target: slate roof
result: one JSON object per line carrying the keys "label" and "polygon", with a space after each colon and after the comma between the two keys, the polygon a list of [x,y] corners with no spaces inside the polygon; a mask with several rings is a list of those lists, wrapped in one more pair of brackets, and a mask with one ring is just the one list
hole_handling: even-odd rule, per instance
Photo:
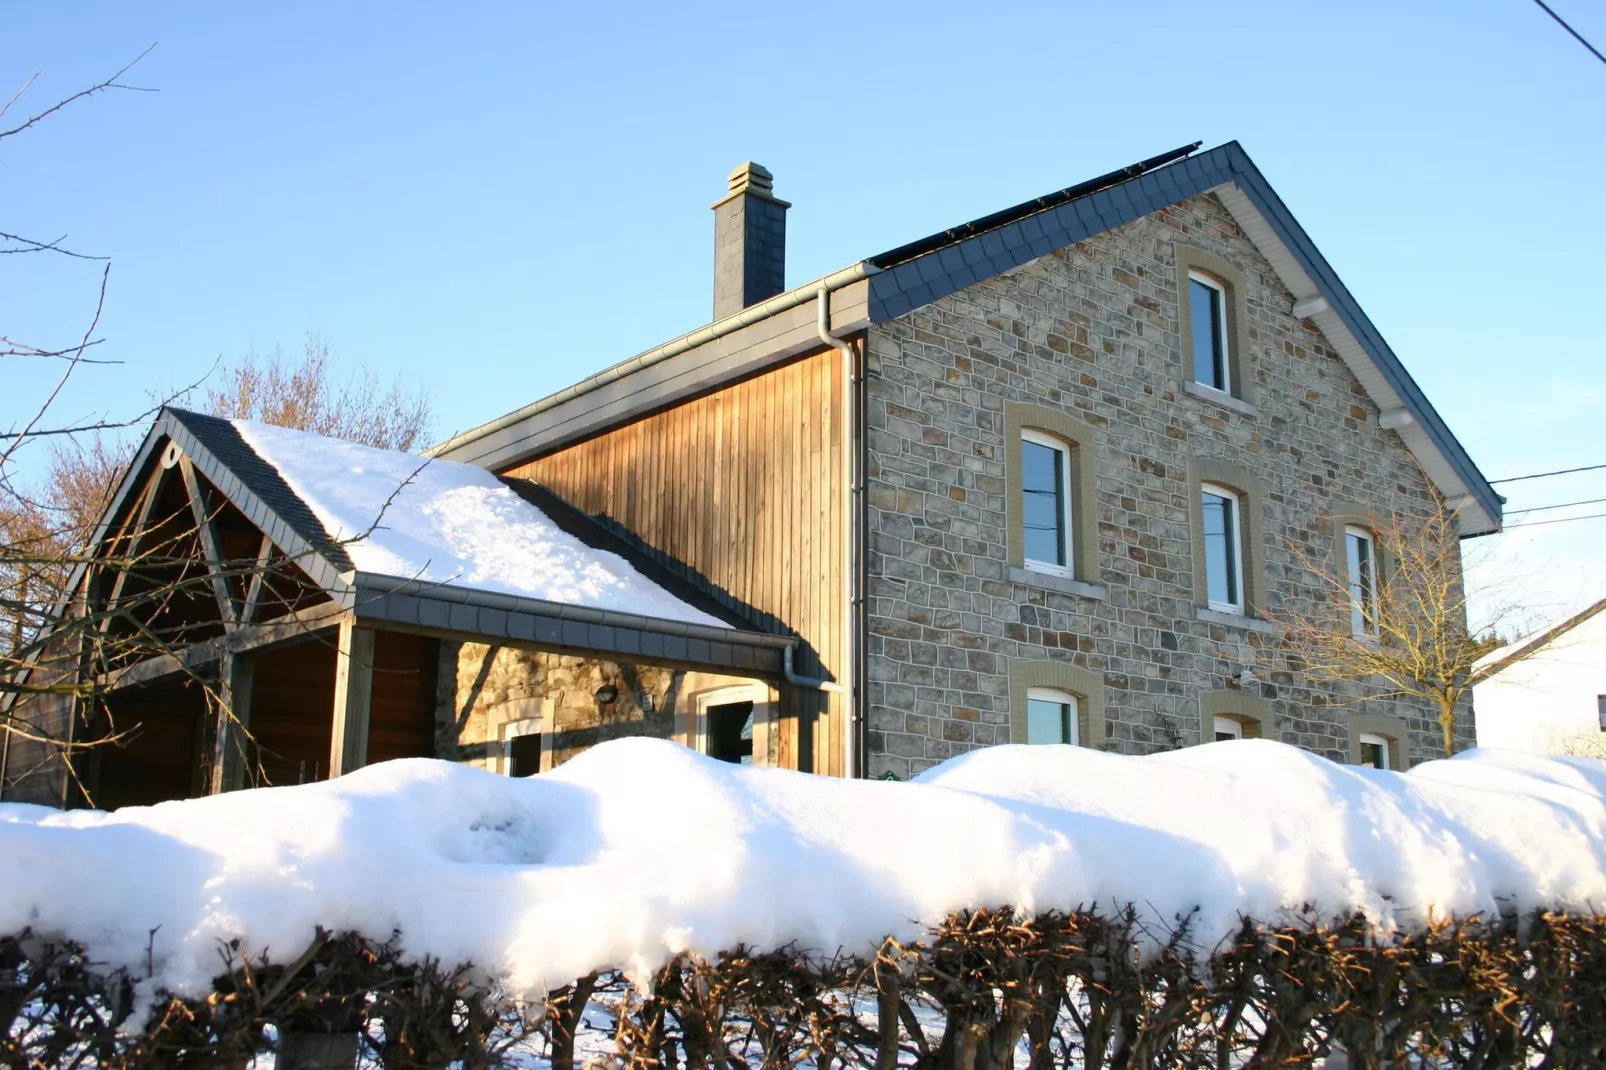
{"label": "slate roof", "polygon": [[[674,570],[536,484],[521,480],[503,480],[518,494],[588,546],[618,554],[649,581],[729,626],[645,617],[633,613],[552,602],[475,588],[364,574],[274,467],[259,455],[229,420],[166,407],[154,422],[106,510],[93,540],[96,545],[132,510],[138,490],[170,441],[191,458],[197,470],[337,602],[364,620],[444,630],[489,642],[522,640],[633,658],[659,659],[775,675],[781,672],[781,650],[795,641],[758,621],[697,575]],[[75,589],[84,571],[81,567],[68,589]]]}
{"label": "slate roof", "polygon": [[[948,229],[861,261],[868,275],[871,324],[889,321],[1051,252],[1086,239],[1202,193],[1241,194],[1242,204],[1264,221],[1265,235],[1287,252],[1263,249],[1280,273],[1302,274],[1331,309],[1312,317],[1354,369],[1358,361],[1371,366],[1377,375],[1361,377],[1380,405],[1393,404],[1392,393],[1411,420],[1399,433],[1448,496],[1466,495],[1481,519],[1470,533],[1499,530],[1502,501],[1334,271],[1240,145],[1235,141],[1196,154],[1197,142],[1103,176]],[[586,384],[601,384],[635,372],[640,355],[529,407],[527,421],[548,420],[546,401],[585,406]],[[494,421],[451,440],[454,450],[501,429],[504,421]],[[749,373],[745,365],[731,364],[730,379]]]}

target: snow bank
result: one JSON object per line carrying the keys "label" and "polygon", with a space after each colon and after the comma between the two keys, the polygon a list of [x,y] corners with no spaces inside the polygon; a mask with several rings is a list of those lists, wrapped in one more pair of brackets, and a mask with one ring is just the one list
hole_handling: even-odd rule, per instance
{"label": "snow bank", "polygon": [[620,556],[591,548],[558,527],[540,509],[523,500],[488,471],[474,466],[375,448],[282,427],[237,420],[232,423],[255,452],[275,468],[336,540],[360,539],[345,546],[358,571],[718,627],[728,626],[678,599],[640,574]]}
{"label": "snow bank", "polygon": [[708,954],[738,944],[864,950],[889,933],[909,937],[956,908],[1005,904],[1033,910],[1135,902],[1165,920],[1198,907],[1198,938],[1206,948],[1233,930],[1241,913],[1271,921],[1309,901],[1330,915],[1360,909],[1384,925],[1412,926],[1432,913],[1552,906],[1593,911],[1606,903],[1606,763],[1482,751],[1397,774],[1343,766],[1268,740],[1221,743],[1136,759],[1071,747],[995,747],[954,759],[912,783],[852,782],[715,762],[668,742],[630,739],[602,744],[549,774],[519,781],[431,759],[387,762],[332,781],[102,813],[0,805],[0,930],[62,933],[89,944],[98,959],[143,968],[153,928],[156,981],[180,991],[203,990],[216,964],[216,941],[236,936],[283,959],[301,951],[316,924],[384,938],[399,927],[409,951],[478,962],[528,989],[564,983],[597,967],[651,968],[682,949]]}

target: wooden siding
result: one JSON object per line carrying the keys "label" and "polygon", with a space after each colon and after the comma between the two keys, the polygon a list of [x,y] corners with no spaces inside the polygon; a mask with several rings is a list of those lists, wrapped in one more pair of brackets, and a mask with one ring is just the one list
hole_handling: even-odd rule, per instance
{"label": "wooden siding", "polygon": [[[845,487],[842,366],[840,354],[827,349],[508,469],[504,474],[535,480],[586,512],[622,526],[659,551],[689,566],[740,602],[773,617],[771,631],[798,634],[804,641],[796,667],[800,674],[842,679],[847,655],[844,571],[848,566],[843,520]],[[780,764],[844,776],[846,704],[843,698],[795,688],[795,708],[782,718]],[[810,739],[800,738],[798,724],[810,725]]]}
{"label": "wooden siding", "polygon": [[436,684],[439,662],[439,639],[387,631],[376,631],[367,765],[392,759],[435,756],[435,718]]}

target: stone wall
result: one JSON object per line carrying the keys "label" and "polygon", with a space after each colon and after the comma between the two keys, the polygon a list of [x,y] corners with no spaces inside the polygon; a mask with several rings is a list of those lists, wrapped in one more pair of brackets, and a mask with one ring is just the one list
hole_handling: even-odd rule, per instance
{"label": "stone wall", "polygon": [[[629,736],[646,736],[687,742],[688,716],[695,716],[698,694],[749,682],[735,678],[472,643],[442,642],[437,698],[437,754],[505,773],[498,763],[504,725],[541,716],[552,768],[602,741]],[[607,684],[617,689],[617,699],[601,704],[595,695]],[[766,733],[763,741],[772,751],[776,734]],[[774,753],[766,753],[760,762],[773,763]]]}
{"label": "stone wall", "polygon": [[[870,772],[907,776],[958,752],[1010,740],[1010,660],[1063,661],[1104,676],[1102,737],[1082,743],[1140,754],[1201,741],[1203,695],[1227,691],[1243,668],[1254,671],[1251,699],[1273,713],[1261,734],[1348,761],[1352,719],[1400,716],[1413,763],[1439,752],[1432,710],[1317,688],[1278,656],[1275,630],[1263,622],[1224,623],[1196,611],[1193,575],[1190,467],[1225,461],[1258,478],[1265,613],[1318,593],[1300,556],[1332,553],[1334,505],[1343,501],[1401,517],[1433,509],[1435,492],[1396,434],[1379,426],[1377,408],[1317,330],[1292,316],[1292,298],[1215,197],[1205,194],[1063,250],[870,330],[868,369],[870,536]],[[1091,585],[1056,581],[1007,566],[1006,492],[1005,401],[1055,407],[1095,429],[1098,566]],[[1247,406],[1227,404],[1187,392],[1178,323],[1177,242],[1224,258],[1244,274]]]}

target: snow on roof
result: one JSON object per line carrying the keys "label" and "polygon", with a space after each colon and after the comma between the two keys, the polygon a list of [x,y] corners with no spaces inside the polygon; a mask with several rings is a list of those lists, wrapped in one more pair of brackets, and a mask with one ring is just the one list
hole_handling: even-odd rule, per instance
{"label": "snow on roof", "polygon": [[336,541],[356,539],[343,546],[358,571],[717,627],[729,625],[691,606],[650,581],[618,555],[593,548],[558,527],[546,514],[502,484],[493,473],[475,466],[380,449],[272,425],[236,420],[233,425],[256,453],[275,468]]}
{"label": "snow on roof", "polygon": [[1529,655],[1592,618],[1606,609],[1606,599],[1602,599],[1557,624],[1504,645],[1484,655],[1475,661],[1474,668],[1481,669],[1514,658],[1519,654]]}
{"label": "snow on roof", "polygon": [[408,952],[477,962],[526,992],[565,983],[597,967],[650,969],[683,949],[706,954],[738,945],[867,952],[886,934],[909,939],[956,908],[1011,905],[1030,911],[1135,903],[1161,930],[1197,908],[1195,939],[1206,949],[1235,930],[1242,914],[1273,923],[1308,902],[1330,916],[1361,909],[1382,926],[1414,927],[1431,915],[1540,907],[1597,910],[1606,902],[1606,762],[1477,751],[1400,774],[1342,765],[1273,741],[1232,741],[1139,758],[1072,747],[1004,746],[969,752],[908,783],[853,781],[718,762],[666,741],[628,738],[599,745],[549,774],[519,780],[437,760],[391,760],[324,783],[249,791],[108,813],[0,804],[0,931],[69,936],[89,944],[95,960],[145,969],[149,946],[156,984],[202,991],[215,970],[217,941],[235,937],[289,959],[310,941],[315,924],[387,938],[398,927]]}

